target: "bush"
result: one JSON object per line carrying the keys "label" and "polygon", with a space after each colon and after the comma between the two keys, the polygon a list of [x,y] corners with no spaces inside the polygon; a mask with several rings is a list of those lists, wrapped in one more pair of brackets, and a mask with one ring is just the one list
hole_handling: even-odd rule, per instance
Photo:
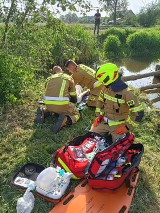
{"label": "bush", "polygon": [[17,28],[14,26],[8,33],[7,41],[8,49],[9,53],[16,56],[21,56],[32,61],[32,64],[38,72],[40,74],[46,74],[50,68],[54,65],[59,65],[63,67],[66,61],[70,58],[74,59],[81,62],[88,64],[99,59],[99,53],[96,47],[97,43],[96,39],[93,38],[88,31],[84,30],[79,26],[73,26],[61,24],[58,22],[54,22],[54,27],[48,24],[44,27],[42,26],[38,26],[31,24],[25,28]]}
{"label": "bush", "polygon": [[7,105],[16,103],[22,96],[22,91],[27,91],[29,87],[30,83],[31,85],[33,81],[33,74],[32,69],[29,68],[24,62],[22,58],[18,58],[11,55],[2,54],[1,52],[0,57],[0,62],[1,60],[0,67],[0,71],[1,69],[0,76],[0,80],[1,78],[0,85],[0,101],[1,99],[0,105],[2,106],[6,104],[8,104]]}
{"label": "bush", "polygon": [[127,43],[131,56],[142,56],[140,57],[148,56],[146,57],[155,56],[159,56],[160,52],[160,49],[158,48],[160,45],[160,33],[157,31],[151,30],[147,32],[145,31],[140,31],[133,34],[129,35],[127,39]]}
{"label": "bush", "polygon": [[62,33],[58,33],[54,35],[53,36],[53,41],[51,51],[53,57],[57,64],[64,65],[65,62],[70,58],[75,60],[79,62],[84,62],[82,63],[88,64],[99,59],[99,53],[96,47],[96,40],[92,38],[89,32],[84,30],[79,26],[68,26],[63,34]]}
{"label": "bush", "polygon": [[103,43],[106,38],[110,35],[114,35],[118,37],[121,43],[123,44],[127,41],[126,40],[127,35],[125,29],[115,28],[116,27],[112,27],[108,29],[106,31],[100,35],[100,39],[102,43]]}
{"label": "bush", "polygon": [[105,41],[104,44],[104,52],[105,56],[107,56],[109,58],[116,58],[122,56],[122,46],[120,41],[118,37],[114,35],[109,35]]}

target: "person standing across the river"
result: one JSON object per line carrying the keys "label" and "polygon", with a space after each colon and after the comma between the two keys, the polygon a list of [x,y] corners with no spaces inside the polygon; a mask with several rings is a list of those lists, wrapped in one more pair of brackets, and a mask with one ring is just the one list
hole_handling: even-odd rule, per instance
{"label": "person standing across the river", "polygon": [[96,32],[96,28],[97,30],[97,35],[99,35],[99,31],[100,23],[101,15],[99,11],[99,9],[97,9],[97,13],[95,13],[94,17],[95,21],[94,30],[94,36]]}

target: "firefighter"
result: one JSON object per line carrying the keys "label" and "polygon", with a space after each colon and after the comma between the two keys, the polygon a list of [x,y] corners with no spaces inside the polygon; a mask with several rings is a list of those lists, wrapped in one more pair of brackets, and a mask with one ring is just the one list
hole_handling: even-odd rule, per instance
{"label": "firefighter", "polygon": [[57,123],[53,126],[53,132],[56,133],[64,126],[73,124],[77,122],[80,116],[78,109],[76,108],[77,98],[75,86],[74,81],[72,77],[64,73],[60,66],[54,66],[53,69],[53,73],[55,73],[48,78],[46,84],[46,90],[44,98],[45,109],[42,109],[37,112],[37,120],[39,121],[44,118],[44,117],[47,112],[51,112],[55,113],[59,115]]}
{"label": "firefighter", "polygon": [[96,107],[96,103],[98,99],[99,94],[102,88],[103,88],[103,84],[96,80],[95,77],[95,71],[92,69],[82,64],[78,65],[72,60],[68,60],[65,65],[66,69],[71,73],[72,73],[72,77],[74,80],[75,84],[79,84],[83,87],[90,89],[90,93],[87,101],[87,105],[91,107]]}
{"label": "firefighter", "polygon": [[106,63],[99,67],[96,73],[96,77],[99,82],[103,83],[105,87],[101,91],[97,102],[97,106],[95,111],[96,117],[91,127],[90,131],[98,133],[102,135],[109,134],[112,136],[112,141],[114,141],[124,134],[125,134],[137,127],[143,118],[144,114],[143,106],[139,103],[137,98],[134,94],[132,90],[129,89],[127,84],[122,81],[121,76],[119,76],[118,67],[114,64],[110,63]]}

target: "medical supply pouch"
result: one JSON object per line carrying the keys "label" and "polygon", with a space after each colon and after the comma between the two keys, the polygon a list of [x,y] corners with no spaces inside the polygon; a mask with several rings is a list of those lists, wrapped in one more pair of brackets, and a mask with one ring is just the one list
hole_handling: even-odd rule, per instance
{"label": "medical supply pouch", "polygon": [[[110,150],[105,150],[102,152],[97,154],[91,164],[88,171],[88,184],[94,189],[106,191],[107,190],[115,190],[119,188],[125,183],[126,183],[128,187],[133,182],[132,180],[137,172],[139,171],[138,166],[141,160],[142,154],[143,156],[144,149],[143,145],[139,143],[137,144],[131,144],[132,140],[131,138],[132,136],[131,134],[128,139],[127,138],[128,142],[126,145],[127,140],[117,146],[122,145],[121,149],[123,150],[122,152],[118,151],[112,152],[112,150],[117,147],[116,146],[109,151]],[[111,156],[113,157],[108,157]]]}
{"label": "medical supply pouch", "polygon": [[65,171],[73,173],[73,174],[72,178],[77,179],[83,178],[85,177],[87,173],[87,169],[89,166],[91,161],[97,152],[101,149],[105,148],[107,147],[109,142],[106,141],[105,138],[94,133],[90,132],[89,132],[85,134],[85,135],[77,137],[71,141],[65,146],[58,150],[56,152],[53,157],[53,161],[54,166],[59,166],[65,170]]}

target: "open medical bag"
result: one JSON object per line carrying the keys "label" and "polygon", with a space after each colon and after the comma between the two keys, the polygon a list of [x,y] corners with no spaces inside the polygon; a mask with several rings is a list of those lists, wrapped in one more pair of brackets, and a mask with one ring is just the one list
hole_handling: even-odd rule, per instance
{"label": "open medical bag", "polygon": [[88,167],[92,159],[96,153],[97,147],[97,137],[102,141],[105,146],[109,146],[109,142],[104,139],[103,137],[91,132],[89,132],[85,134],[86,135],[76,137],[66,145],[61,148],[54,153],[52,162],[54,166],[59,166],[68,172],[72,172],[73,174],[72,178],[77,179],[85,178]]}
{"label": "open medical bag", "polygon": [[[74,174],[72,178],[88,178],[88,183],[92,188],[102,190],[115,190],[119,188],[124,182],[129,183],[132,177],[138,170],[138,166],[141,160],[144,150],[143,144],[138,143],[133,145],[134,139],[134,134],[129,134],[125,135],[119,139],[115,142],[111,144],[107,141],[104,142],[106,146],[101,151],[97,149],[97,134],[95,134],[90,132],[82,136],[77,137],[71,141],[65,146],[55,152],[53,160],[53,164],[59,166],[65,170]],[[103,136],[101,139],[104,140]]]}
{"label": "open medical bag", "polygon": [[128,149],[122,154],[120,154],[118,158],[114,159],[114,156],[108,160],[105,160],[103,156],[105,156],[106,151],[105,150],[102,152],[97,154],[93,160],[88,170],[88,183],[93,189],[102,190],[115,190],[119,188],[120,188],[125,182],[128,187],[132,187],[131,185],[132,179],[137,172],[139,171],[138,166],[141,160],[142,154],[143,156],[144,149],[142,144],[138,143],[139,144],[134,144],[130,145]]}

